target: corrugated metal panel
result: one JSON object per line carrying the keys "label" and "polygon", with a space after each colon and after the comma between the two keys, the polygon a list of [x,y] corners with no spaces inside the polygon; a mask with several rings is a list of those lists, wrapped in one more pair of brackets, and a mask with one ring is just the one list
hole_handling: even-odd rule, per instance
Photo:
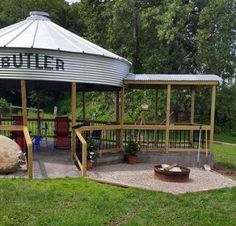
{"label": "corrugated metal panel", "polygon": [[[83,83],[98,84],[118,86],[122,86],[123,80],[127,75],[129,71],[129,66],[126,62],[106,57],[82,54],[69,53],[58,51],[51,51],[31,49],[32,50],[22,49],[0,48],[0,79],[20,79],[31,80],[54,81],[74,82]],[[62,60],[64,62],[64,66],[57,69],[56,64],[56,59],[59,59],[59,66]],[[30,53],[34,54],[30,58],[30,66],[29,68],[27,54]],[[45,56],[50,56],[47,60],[47,65],[45,65]],[[36,54],[38,54],[38,59],[36,59]],[[21,52],[22,59],[19,57]]]}
{"label": "corrugated metal panel", "polygon": [[137,81],[215,81],[219,82],[223,80],[219,77],[220,76],[209,74],[130,74],[123,80],[130,81],[128,80]]}
{"label": "corrugated metal panel", "polygon": [[25,20],[7,27],[0,29],[0,47],[23,48],[33,48],[40,49],[57,50],[87,54],[91,54],[95,55],[104,56],[121,60],[126,62],[130,64],[127,60],[98,46],[90,42],[67,30],[59,26],[51,21],[48,14],[43,12],[31,12],[31,16],[30,16]]}
{"label": "corrugated metal panel", "polygon": [[80,37],[57,25],[50,20],[48,13],[38,12],[32,12],[30,17],[23,21],[0,30],[0,79],[20,79],[31,80],[54,81],[75,82],[82,83],[99,84],[117,86],[122,86],[124,78],[128,75],[130,64],[127,60],[100,47]]}

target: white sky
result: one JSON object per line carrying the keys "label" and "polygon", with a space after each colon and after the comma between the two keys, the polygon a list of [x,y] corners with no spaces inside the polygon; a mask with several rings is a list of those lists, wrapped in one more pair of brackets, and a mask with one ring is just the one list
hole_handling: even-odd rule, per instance
{"label": "white sky", "polygon": [[76,2],[80,2],[80,0],[65,0],[71,4]]}

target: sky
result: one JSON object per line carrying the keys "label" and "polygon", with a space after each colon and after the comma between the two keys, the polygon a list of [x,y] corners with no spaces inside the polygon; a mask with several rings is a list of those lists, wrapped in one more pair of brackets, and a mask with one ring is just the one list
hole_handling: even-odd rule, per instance
{"label": "sky", "polygon": [[76,2],[80,2],[80,0],[65,0],[71,4]]}

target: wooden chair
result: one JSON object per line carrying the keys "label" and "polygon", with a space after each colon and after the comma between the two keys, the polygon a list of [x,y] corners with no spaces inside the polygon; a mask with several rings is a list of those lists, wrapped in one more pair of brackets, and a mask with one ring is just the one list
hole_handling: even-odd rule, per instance
{"label": "wooden chair", "polygon": [[54,148],[57,149],[69,149],[71,145],[70,133],[70,122],[68,117],[56,117],[54,123],[55,121],[54,128],[55,128],[54,133]]}
{"label": "wooden chair", "polygon": [[[24,135],[22,131],[12,131],[11,137],[20,147],[23,152],[25,149],[25,140]],[[23,125],[23,116],[13,116],[12,119],[12,124],[15,125]]]}

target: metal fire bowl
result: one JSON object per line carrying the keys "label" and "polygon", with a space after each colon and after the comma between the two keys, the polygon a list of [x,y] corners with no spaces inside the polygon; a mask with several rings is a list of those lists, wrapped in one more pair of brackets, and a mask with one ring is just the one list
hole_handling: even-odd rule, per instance
{"label": "metal fire bowl", "polygon": [[189,181],[189,179],[190,169],[186,167],[180,166],[181,172],[177,172],[161,170],[161,165],[157,165],[155,166],[154,167],[154,174],[156,179],[159,179],[163,181],[174,182],[185,182]]}

